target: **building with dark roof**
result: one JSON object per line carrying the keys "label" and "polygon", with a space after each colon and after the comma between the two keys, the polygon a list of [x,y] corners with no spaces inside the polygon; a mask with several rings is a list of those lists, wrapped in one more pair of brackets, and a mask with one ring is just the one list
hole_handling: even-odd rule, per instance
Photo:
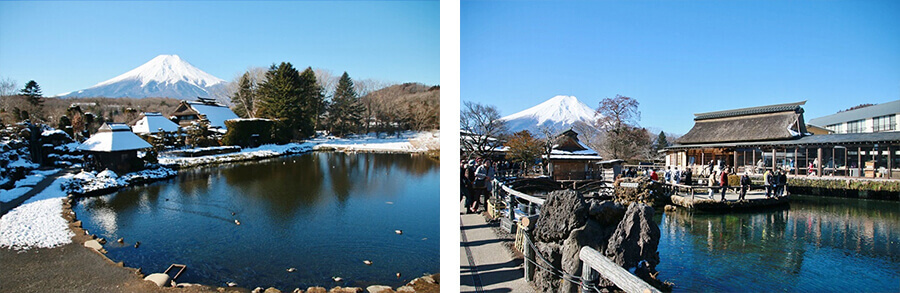
{"label": "building with dark roof", "polygon": [[184,127],[190,126],[193,122],[206,121],[209,123],[208,129],[212,132],[223,134],[227,132],[227,128],[224,122],[227,120],[239,118],[230,108],[217,102],[213,99],[202,98],[198,97],[197,101],[188,101],[182,100],[171,116],[172,120],[178,123],[179,126]]}
{"label": "building with dark roof", "polygon": [[815,174],[820,175],[877,177],[886,178],[900,178],[900,131],[888,132],[839,134],[815,134],[808,132],[803,115],[804,102],[800,102],[695,114],[695,126],[686,134],[677,140],[675,145],[666,148],[666,166],[695,167],[695,175],[710,163],[732,167],[738,172],[762,172],[767,169],[782,168],[795,175]]}
{"label": "building with dark roof", "polygon": [[810,120],[809,123],[823,127],[837,133],[864,133],[879,132],[900,131],[900,122],[897,118],[900,114],[900,100],[865,107],[816,118]]}
{"label": "building with dark roof", "polygon": [[556,139],[548,158],[550,175],[555,180],[576,180],[597,179],[599,176],[599,169],[596,163],[602,160],[602,157],[594,150],[579,141],[578,137],[578,133],[570,129],[560,134]]}

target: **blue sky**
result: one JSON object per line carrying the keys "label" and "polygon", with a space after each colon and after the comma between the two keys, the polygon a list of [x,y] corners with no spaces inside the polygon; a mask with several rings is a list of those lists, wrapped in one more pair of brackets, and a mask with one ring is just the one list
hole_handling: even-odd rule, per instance
{"label": "blue sky", "polygon": [[239,2],[235,1],[213,2],[194,1],[186,2],[44,2],[0,2],[0,78],[12,78],[21,88],[29,80],[36,80],[46,96],[89,87],[126,72],[161,54],[176,54],[207,73],[229,81],[252,66],[267,67],[273,63],[290,62],[297,68],[311,67],[330,69],[337,76],[346,70],[354,80],[369,78],[393,82],[420,82],[431,85],[440,84],[439,3],[434,1],[330,2]]}
{"label": "blue sky", "polygon": [[460,66],[461,100],[496,105],[503,115],[509,115],[537,104],[556,95],[574,95],[594,109],[602,99],[619,94],[636,98],[640,103],[641,125],[684,135],[693,125],[693,113],[807,100],[805,116],[807,120],[826,115],[863,103],[881,103],[900,99],[900,1],[592,1],[588,2],[572,1],[462,1],[460,11]]}

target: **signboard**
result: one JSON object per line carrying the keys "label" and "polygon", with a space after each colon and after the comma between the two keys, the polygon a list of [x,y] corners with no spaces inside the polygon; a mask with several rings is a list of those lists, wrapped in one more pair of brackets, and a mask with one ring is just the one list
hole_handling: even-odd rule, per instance
{"label": "signboard", "polygon": [[635,182],[622,182],[624,183],[620,183],[620,187],[635,188],[637,188],[639,185],[639,183]]}

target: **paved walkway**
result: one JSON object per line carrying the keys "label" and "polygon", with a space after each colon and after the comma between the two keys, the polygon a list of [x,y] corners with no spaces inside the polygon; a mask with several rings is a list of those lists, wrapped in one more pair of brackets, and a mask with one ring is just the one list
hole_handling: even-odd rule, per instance
{"label": "paved walkway", "polygon": [[15,199],[8,202],[0,202],[0,216],[4,215],[11,210],[17,207],[35,195],[41,192],[49,186],[53,181],[62,176],[66,174],[75,172],[81,169],[73,168],[68,168],[66,169],[61,169],[57,172],[51,175],[47,176],[32,187],[32,189],[25,193],[21,196]]}
{"label": "paved walkway", "polygon": [[461,257],[460,264],[460,292],[492,292],[496,293],[507,292],[534,292],[531,286],[524,280],[522,259],[515,259],[512,255],[497,237],[490,224],[486,223],[483,216],[479,214],[466,215],[464,206],[460,204]]}

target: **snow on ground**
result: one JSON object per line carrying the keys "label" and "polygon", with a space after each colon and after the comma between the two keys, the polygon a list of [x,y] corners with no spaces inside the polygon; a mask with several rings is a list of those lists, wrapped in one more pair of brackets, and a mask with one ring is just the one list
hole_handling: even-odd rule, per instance
{"label": "snow on ground", "polygon": [[44,171],[36,170],[32,170],[31,173],[24,178],[15,182],[15,188],[8,190],[0,190],[0,202],[8,202],[15,199],[29,191],[32,187],[45,178],[59,171],[59,169],[53,169]]}
{"label": "snow on ground", "polygon": [[352,151],[393,152],[422,152],[439,149],[440,141],[440,136],[439,131],[433,131],[431,132],[407,132],[401,133],[400,137],[380,138],[370,135],[357,138],[327,139],[314,139],[309,142],[316,144],[315,149],[333,149],[343,151]]}
{"label": "snow on ground", "polygon": [[69,182],[64,183],[65,190],[68,192],[82,194],[99,190],[111,188],[118,188],[126,186],[134,182],[139,181],[164,178],[174,176],[178,173],[170,168],[163,167],[148,169],[130,173],[119,176],[114,172],[109,170],[105,170],[99,173],[95,171],[87,172],[83,171],[73,176]]}
{"label": "snow on ground", "polygon": [[224,163],[279,156],[283,155],[307,152],[312,151],[312,145],[308,143],[291,143],[283,145],[275,145],[269,144],[254,148],[241,149],[241,152],[194,157],[186,157],[160,156],[158,160],[161,165],[168,166],[188,167],[216,163]]}
{"label": "snow on ground", "polygon": [[8,190],[0,190],[0,202],[8,202],[13,200],[23,195],[30,190],[31,190],[31,187],[18,187]]}
{"label": "snow on ground", "polygon": [[69,230],[67,221],[62,218],[62,199],[67,195],[62,189],[63,183],[69,181],[71,174],[56,179],[53,183],[40,193],[28,200],[20,206],[10,211],[0,219],[0,247],[18,250],[26,250],[32,248],[51,248],[70,243],[74,234]]}

